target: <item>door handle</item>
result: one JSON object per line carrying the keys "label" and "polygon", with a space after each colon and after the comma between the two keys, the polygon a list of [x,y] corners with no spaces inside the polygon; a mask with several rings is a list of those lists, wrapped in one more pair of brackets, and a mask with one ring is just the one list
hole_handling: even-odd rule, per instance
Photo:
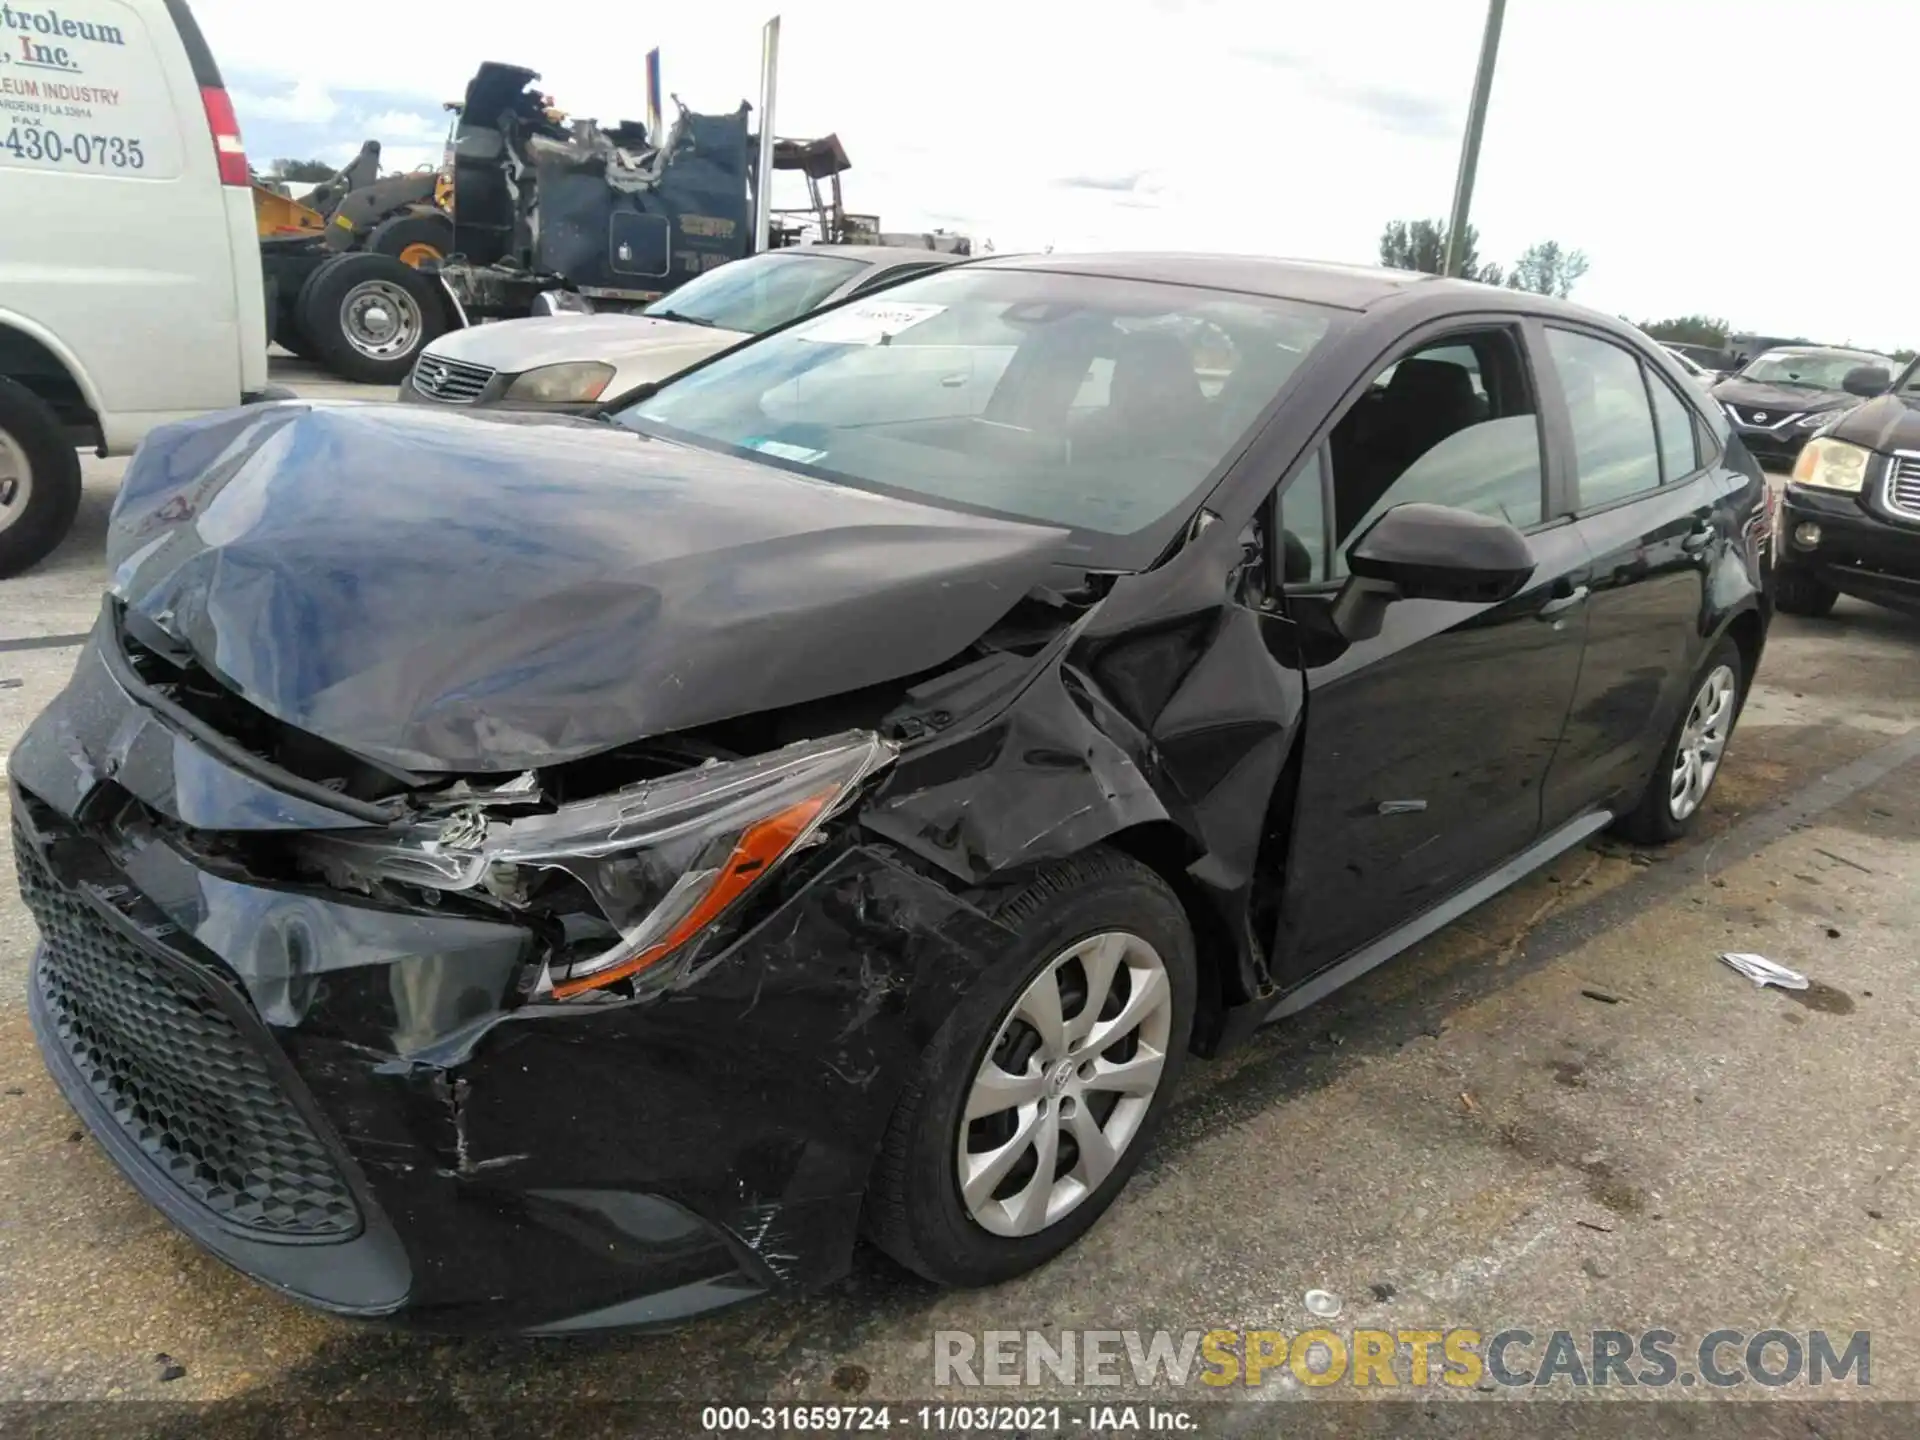
{"label": "door handle", "polygon": [[1562,594],[1553,595],[1544,602],[1538,612],[1538,619],[1551,619],[1566,612],[1583,603],[1589,596],[1590,590],[1587,585],[1581,584]]}
{"label": "door handle", "polygon": [[969,377],[964,374],[950,374],[941,378],[939,383],[945,388],[960,388],[966,384]]}

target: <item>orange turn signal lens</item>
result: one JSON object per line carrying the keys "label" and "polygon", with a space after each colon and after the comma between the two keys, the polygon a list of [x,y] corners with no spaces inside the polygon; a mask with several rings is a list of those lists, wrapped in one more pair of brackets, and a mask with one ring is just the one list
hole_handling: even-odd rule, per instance
{"label": "orange turn signal lens", "polygon": [[555,999],[564,999],[635,975],[657,963],[712,922],[783,857],[810,830],[837,792],[827,789],[752,824],[743,830],[709,887],[665,935],[632,956],[587,976],[556,983],[551,993]]}

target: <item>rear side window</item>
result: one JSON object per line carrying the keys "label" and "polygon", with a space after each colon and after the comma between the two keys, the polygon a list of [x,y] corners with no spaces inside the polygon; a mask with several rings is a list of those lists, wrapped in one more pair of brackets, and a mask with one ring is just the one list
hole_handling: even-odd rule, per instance
{"label": "rear side window", "polygon": [[1638,358],[1619,345],[1589,335],[1548,327],[1548,349],[1566,399],[1573,433],[1578,485],[1578,509],[1587,510],[1658,488],[1661,482],[1660,452],[1647,387]]}
{"label": "rear side window", "polygon": [[[173,53],[174,38],[162,29],[156,35],[139,12],[120,0],[62,0],[57,4],[17,4],[0,9],[0,112],[0,170],[167,180],[182,173],[181,119],[175,114],[162,55]],[[167,9],[181,33],[198,76],[202,59],[210,72],[213,64],[184,4],[171,0]],[[205,120],[198,112],[192,116],[194,137],[205,145]]]}
{"label": "rear side window", "polygon": [[1691,474],[1700,468],[1702,462],[1698,450],[1698,435],[1693,411],[1663,378],[1649,371],[1648,381],[1653,400],[1664,479],[1669,483]]}

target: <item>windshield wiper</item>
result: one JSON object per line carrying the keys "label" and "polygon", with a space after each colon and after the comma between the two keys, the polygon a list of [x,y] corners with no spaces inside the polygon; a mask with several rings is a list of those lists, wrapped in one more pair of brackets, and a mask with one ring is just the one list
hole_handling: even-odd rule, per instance
{"label": "windshield wiper", "polygon": [[651,310],[647,313],[654,318],[663,318],[710,328],[719,328],[716,322],[707,318],[670,310]]}

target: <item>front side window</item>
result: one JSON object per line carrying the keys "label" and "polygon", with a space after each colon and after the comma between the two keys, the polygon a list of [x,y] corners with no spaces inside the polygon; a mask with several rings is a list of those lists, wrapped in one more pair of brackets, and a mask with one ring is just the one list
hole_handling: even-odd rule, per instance
{"label": "front side window", "polygon": [[732,262],[709,271],[683,285],[646,308],[643,313],[656,318],[675,319],[747,334],[759,334],[788,322],[815,308],[863,267],[861,262],[834,256],[811,255],[802,250],[772,252]]}
{"label": "front side window", "polygon": [[1540,524],[1544,510],[1544,476],[1537,406],[1520,348],[1511,332],[1496,328],[1417,349],[1386,368],[1334,428],[1329,441],[1336,548],[1327,579],[1344,577],[1346,549],[1388,509],[1408,502],[1446,505],[1501,519],[1521,529]]}
{"label": "front side window", "polygon": [[1920,395],[1920,359],[1910,363],[1897,385],[1897,392],[1904,395]]}
{"label": "front side window", "polygon": [[1587,510],[1658,488],[1661,482],[1660,452],[1647,388],[1639,359],[1618,344],[1587,335],[1551,327],[1547,329],[1548,350],[1566,400],[1573,433],[1578,487],[1578,509]]}
{"label": "front side window", "polygon": [[[1317,306],[1232,292],[1093,276],[968,267],[918,277],[869,300],[855,299],[686,374],[615,418],[631,428],[795,468],[826,480],[1071,528],[1097,553],[1138,555],[1158,526],[1174,524],[1341,315]],[[1138,545],[1098,544],[1094,538],[1138,537]]]}

